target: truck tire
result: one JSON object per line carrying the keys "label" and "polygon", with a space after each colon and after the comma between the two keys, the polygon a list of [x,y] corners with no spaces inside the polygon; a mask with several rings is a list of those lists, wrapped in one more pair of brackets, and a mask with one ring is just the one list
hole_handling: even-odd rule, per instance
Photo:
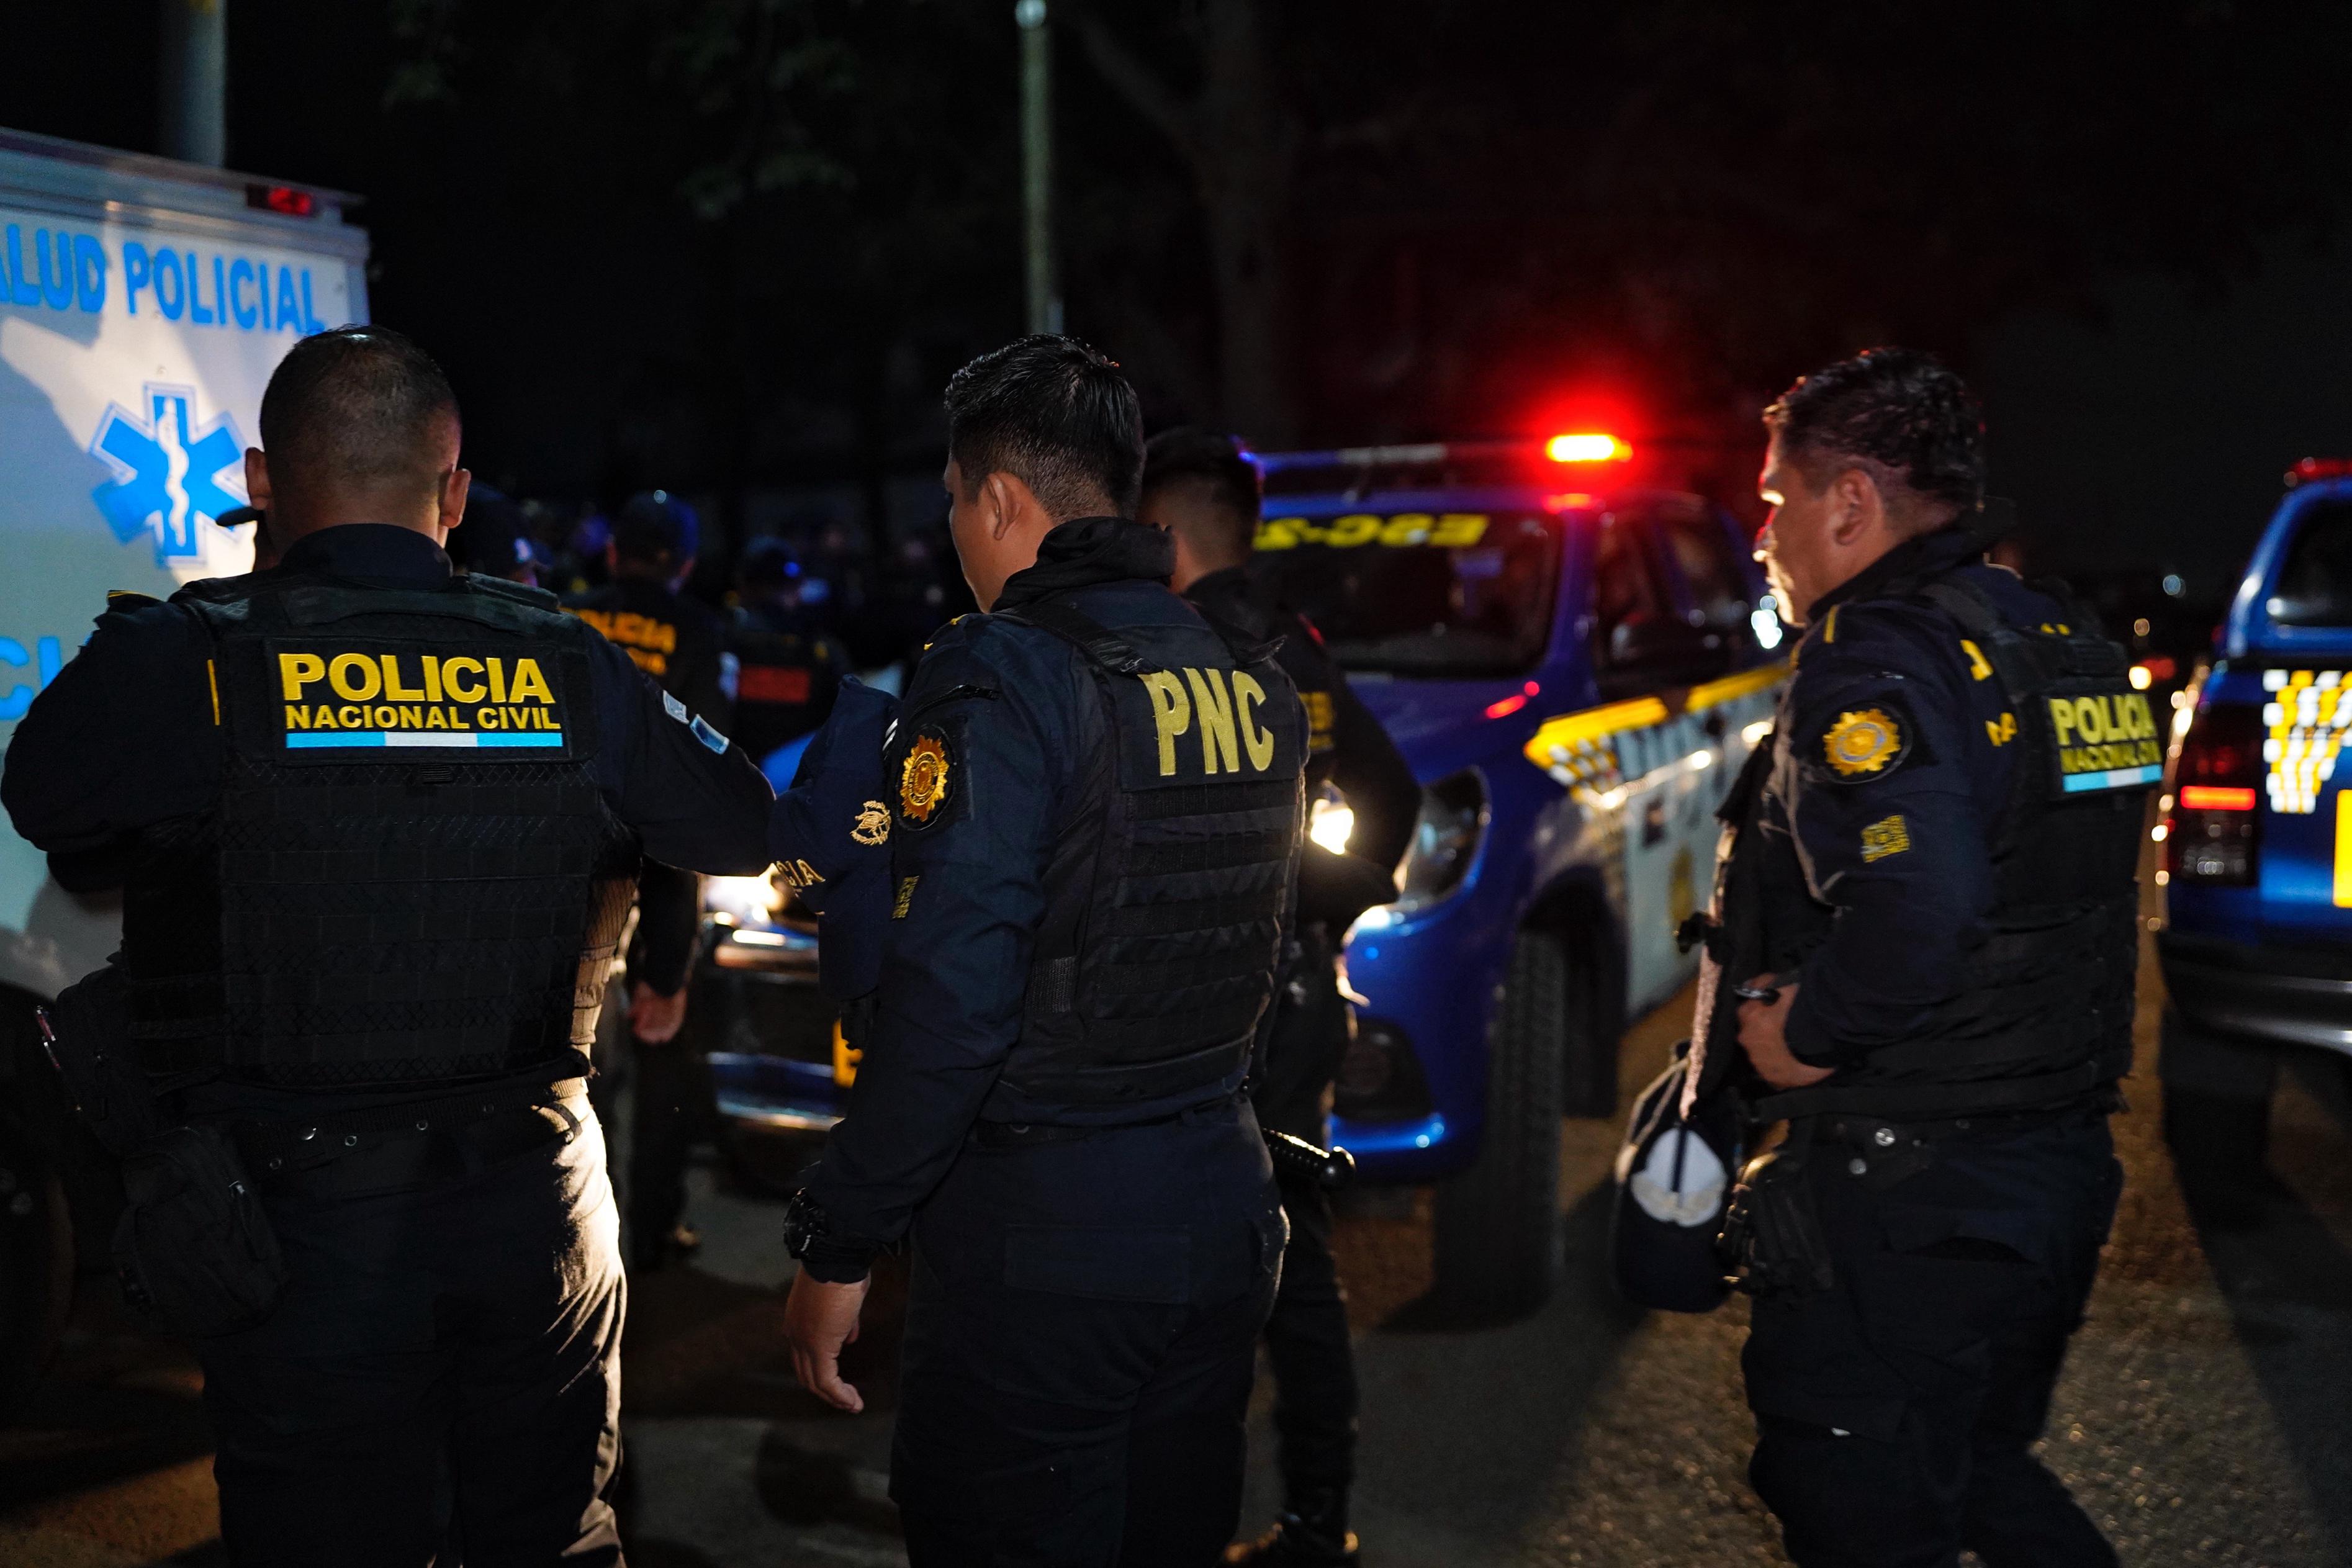
{"label": "truck tire", "polygon": [[2158,1072],[2164,1087],[2163,1130],[2177,1168],[2187,1184],[2219,1194],[2249,1193],[2265,1180],[2270,1104],[2279,1066],[2279,1050],[2265,1044],[2202,1027],[2168,1005],[2161,1016]]}
{"label": "truck tire", "polygon": [[1438,1185],[1433,1205],[1436,1291],[1447,1302],[1483,1317],[1520,1316],[1544,1304],[1558,1283],[1563,1261],[1559,1195],[1567,1035],[1572,1020],[1589,1013],[1590,979],[1571,959],[1559,937],[1525,930],[1515,940],[1507,978],[1488,1037],[1486,1129],[1476,1162],[1469,1170]]}

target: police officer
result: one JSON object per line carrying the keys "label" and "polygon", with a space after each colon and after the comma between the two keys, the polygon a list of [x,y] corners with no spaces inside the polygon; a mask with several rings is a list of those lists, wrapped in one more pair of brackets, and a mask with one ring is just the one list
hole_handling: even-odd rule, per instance
{"label": "police officer", "polygon": [[[638,921],[627,955],[630,1002],[627,1017],[634,1110],[625,1181],[632,1267],[648,1272],[698,1248],[699,1237],[686,1223],[686,1171],[693,1144],[716,1125],[714,1093],[705,1060],[681,1036],[688,1005],[688,986],[700,930],[700,879],[691,872],[648,859],[639,872]],[[618,513],[606,551],[611,582],[570,600],[565,607],[604,635],[670,695],[727,733],[733,721],[722,675],[721,625],[716,614],[678,592],[696,560],[699,527],[692,508],[663,490],[635,495]]]}
{"label": "police officer", "polygon": [[1143,449],[1136,395],[1112,363],[1073,340],[1040,334],[978,359],[950,382],[948,488],[956,547],[982,614],[943,629],[920,662],[886,756],[894,865],[875,1032],[844,1119],[787,1219],[796,1258],[787,1325],[803,1384],[844,1409],[862,1406],[837,1370],[877,1253],[912,1234],[915,1247],[891,1482],[915,1564],[1213,1563],[1237,1523],[1253,1350],[1274,1295],[1286,1229],[1265,1149],[1242,1089],[1273,988],[1301,834],[1305,729],[1291,683],[1260,645],[1213,628],[1168,588],[1168,536],[1130,521]]}
{"label": "police officer", "polygon": [[2126,682],[2124,655],[2064,599],[1988,564],[1981,416],[1961,381],[1926,354],[1882,348],[1800,379],[1765,415],[1770,444],[1759,488],[1774,510],[1760,544],[1783,613],[1804,626],[1762,780],[1737,826],[1736,859],[1752,857],[1717,955],[1791,952],[1772,971],[1723,970],[1706,1048],[1741,1051],[1766,1090],[1751,1115],[1790,1124],[1778,1155],[1751,1170],[1732,1230],[1758,1294],[1743,1368],[1759,1433],[1749,1475],[1804,1568],[1955,1563],[1965,1548],[1990,1565],[2113,1564],[2098,1530],[2032,1454],[2069,1335],[2080,1320],[2121,1184],[2105,1121],[2130,1060],[2138,833],[2159,754],[2153,717]]}
{"label": "police officer", "polygon": [[613,1467],[623,1289],[601,1134],[582,1089],[586,1050],[640,856],[733,874],[766,866],[770,791],[739,749],[646,680],[622,652],[540,592],[484,576],[454,577],[440,543],[460,520],[467,489],[456,402],[438,368],[409,342],[379,327],[343,327],[298,342],[269,381],[246,479],[284,555],[271,571],[188,584],[167,604],[122,595],[16,731],[0,792],[19,831],[66,869],[113,858],[127,867],[123,943],[137,1050],[178,1119],[228,1133],[275,1236],[287,1278],[259,1321],[199,1340],[226,1547],[240,1564],[418,1564],[457,1551],[473,1563],[619,1562],[612,1514],[601,1496]]}
{"label": "police officer", "polygon": [[847,668],[846,655],[803,596],[805,578],[800,563],[782,541],[768,537],[747,546],[738,570],[739,603],[726,625],[726,650],[732,662],[734,728],[730,734],[755,759],[764,760],[781,747],[820,728],[830,712]]}
{"label": "police officer", "polygon": [[[1298,690],[1309,726],[1306,783],[1310,800],[1331,785],[1353,819],[1341,853],[1311,842],[1302,852],[1297,927],[1276,996],[1270,1045],[1251,1094],[1261,1125],[1319,1145],[1329,1142],[1328,1097],[1350,1037],[1350,1019],[1337,973],[1340,940],[1358,914],[1395,896],[1393,875],[1409,845],[1422,795],[1410,767],[1323,647],[1319,633],[1247,572],[1261,508],[1261,473],[1231,435],[1179,428],[1156,435],[1148,446],[1139,520],[1170,533],[1175,563],[1171,585],[1211,617],[1259,641],[1280,640],[1276,658]],[[1277,1392],[1275,1415],[1286,1500],[1283,1514],[1260,1540],[1229,1549],[1229,1563],[1341,1564],[1357,1562],[1355,1537],[1347,1526],[1359,1400],[1344,1300],[1331,1248],[1333,1216],[1328,1194],[1318,1182],[1284,1165],[1276,1171],[1290,1232],[1277,1298],[1265,1336]]]}

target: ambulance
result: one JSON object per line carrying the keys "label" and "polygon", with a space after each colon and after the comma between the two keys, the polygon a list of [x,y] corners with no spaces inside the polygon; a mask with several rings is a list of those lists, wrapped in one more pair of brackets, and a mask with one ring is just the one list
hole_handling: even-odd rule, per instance
{"label": "ambulance", "polygon": [[[272,369],[299,337],[367,317],[368,237],[345,217],[356,198],[341,193],[0,129],[0,745],[89,635],[110,589],[166,597],[184,582],[247,571],[253,546],[217,519],[243,503],[242,453],[257,440],[258,403]],[[0,1398],[22,1378],[41,1317],[63,1300],[64,1284],[45,1260],[72,1247],[60,1177],[41,1144],[57,1134],[22,1125],[39,1057],[31,1037],[32,1006],[104,963],[120,935],[119,899],[68,895],[48,877],[44,857],[0,819]],[[84,1262],[104,1258],[106,1237],[80,1237]]]}

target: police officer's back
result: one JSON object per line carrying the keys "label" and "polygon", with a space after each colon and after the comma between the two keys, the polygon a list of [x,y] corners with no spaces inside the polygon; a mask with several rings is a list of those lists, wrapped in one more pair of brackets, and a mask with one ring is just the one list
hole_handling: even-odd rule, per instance
{"label": "police officer's back", "polygon": [[[1801,379],[1767,415],[1772,442],[1760,488],[1776,509],[1762,544],[1778,595],[1804,626],[1762,784],[1748,791],[1734,857],[1758,857],[1749,905],[1725,910],[1717,983],[1752,994],[1702,1012],[1706,1053],[1726,1052],[1725,1011],[1765,1094],[1751,1114],[1790,1125],[1780,1155],[1759,1170],[1732,1229],[1759,1291],[1743,1367],[1760,1436],[1750,1474],[1801,1564],[1953,1561],[1966,1546],[1990,1564],[2112,1563],[2096,1529],[2032,1456],[2064,1347],[2086,1299],[2120,1181],[2105,1124],[2114,1082],[2130,1065],[2138,839],[2145,792],[2161,770],[2154,715],[2125,681],[2125,658],[2065,602],[1984,563],[1982,423],[1959,380],[1924,354],[1881,349]],[[1790,967],[1743,974],[1753,952],[1790,955]]]}
{"label": "police officer's back", "polygon": [[[1251,1097],[1263,1125],[1319,1145],[1328,1140],[1329,1093],[1352,1033],[1336,968],[1347,927],[1368,907],[1394,898],[1393,874],[1408,846],[1422,795],[1410,767],[1324,649],[1317,630],[1248,571],[1262,500],[1259,471],[1232,436],[1181,427],[1155,436],[1148,447],[1141,520],[1169,531],[1175,559],[1172,584],[1209,616],[1260,640],[1280,640],[1276,657],[1297,690],[1309,728],[1306,781],[1310,799],[1332,785],[1353,821],[1339,851],[1310,842],[1301,851],[1297,919],[1281,977],[1267,1047],[1255,1073]],[[1314,1178],[1285,1169],[1278,1174],[1290,1230],[1281,1285],[1265,1335],[1277,1391],[1275,1415],[1286,1500],[1282,1515],[1263,1538],[1230,1551],[1227,1561],[1285,1564],[1350,1564],[1358,1559],[1347,1506],[1354,1476],[1358,1394],[1345,1302],[1331,1248],[1333,1217],[1328,1196]]]}
{"label": "police officer's back", "polygon": [[[706,1065],[682,1034],[700,917],[700,879],[690,871],[648,858],[639,874],[637,922],[628,952],[630,1070],[634,1099],[630,1160],[625,1172],[632,1261],[640,1269],[658,1268],[674,1253],[692,1250],[699,1239],[683,1221],[686,1205],[685,1173],[693,1142],[715,1123],[716,1114]],[[693,568],[698,546],[698,521],[692,508],[664,490],[634,495],[617,513],[607,549],[608,584],[568,599],[565,608],[600,631],[669,695],[731,737],[734,721],[723,678],[722,629],[717,614],[678,590]],[[755,763],[761,753],[744,748]]]}
{"label": "police officer's back", "polygon": [[[425,1562],[453,1528],[482,1561],[618,1560],[605,1486],[623,1301],[600,1132],[581,1088],[602,988],[641,852],[721,872],[764,865],[769,791],[751,765],[690,712],[674,717],[618,650],[535,589],[453,574],[438,542],[465,505],[456,402],[433,363],[393,332],[353,327],[303,340],[272,376],[247,479],[283,557],[272,571],[188,585],[167,605],[123,595],[17,728],[0,789],[17,827],[77,883],[121,875],[133,1047],[200,1177],[242,1168],[221,1201],[246,1205],[243,1254],[158,1256],[158,1227],[125,1230],[150,1285],[273,1254],[283,1259],[274,1299],[199,1340],[227,1548],[239,1562]],[[179,1202],[172,1187],[134,1185],[133,1208]],[[156,1308],[184,1328],[190,1298],[163,1293]]]}
{"label": "police officer's back", "polygon": [[794,1211],[796,1279],[788,1315],[802,1378],[831,1401],[856,1406],[835,1368],[875,1253],[912,1233],[917,1246],[891,1482],[913,1562],[1211,1562],[1238,1518],[1241,1428],[1256,1334],[1271,1300],[1284,1233],[1267,1157],[1240,1090],[1273,985],[1300,830],[1304,726],[1290,682],[1261,648],[1227,639],[1169,590],[1166,537],[1127,520],[1142,457],[1137,402],[1113,365],[1069,340],[1037,336],[976,361],[950,382],[949,488],[959,553],[984,613],[943,630],[919,664],[888,752],[894,884],[876,1029],[847,1110]]}

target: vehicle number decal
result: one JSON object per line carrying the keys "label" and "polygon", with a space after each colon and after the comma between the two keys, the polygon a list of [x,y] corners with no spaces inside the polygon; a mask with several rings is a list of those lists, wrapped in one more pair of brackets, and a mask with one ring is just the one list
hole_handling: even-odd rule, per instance
{"label": "vehicle number decal", "polygon": [[1475,546],[1486,536],[1491,519],[1485,513],[1403,513],[1390,515],[1360,513],[1322,520],[1297,517],[1271,518],[1260,522],[1255,544],[1258,550],[1286,550],[1307,544],[1335,548],[1359,548],[1375,545],[1392,548],[1424,546],[1454,549]]}

